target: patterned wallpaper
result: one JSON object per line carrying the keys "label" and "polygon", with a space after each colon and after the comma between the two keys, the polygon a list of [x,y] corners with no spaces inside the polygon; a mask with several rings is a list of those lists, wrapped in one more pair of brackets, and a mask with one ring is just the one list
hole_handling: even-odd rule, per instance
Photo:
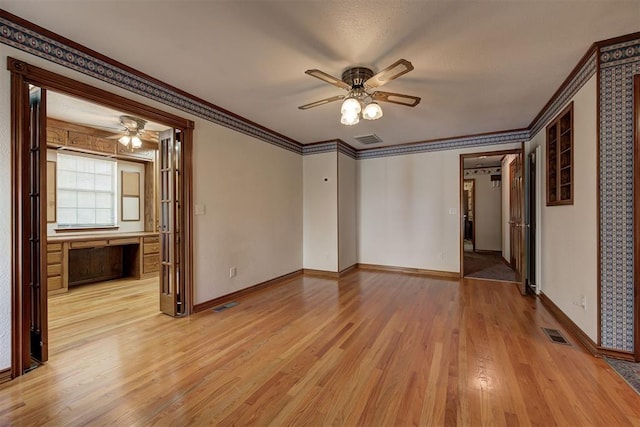
{"label": "patterned wallpaper", "polygon": [[600,54],[600,204],[601,330],[601,345],[606,348],[634,352],[633,282],[633,144],[633,76],[640,73],[640,39],[602,48]]}

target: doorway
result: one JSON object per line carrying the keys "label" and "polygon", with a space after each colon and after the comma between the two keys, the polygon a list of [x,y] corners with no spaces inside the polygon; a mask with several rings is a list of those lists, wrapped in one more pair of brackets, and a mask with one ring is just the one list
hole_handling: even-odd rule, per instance
{"label": "doorway", "polygon": [[[512,259],[521,253],[519,249],[512,250],[513,244],[517,243],[517,239],[512,238],[514,223],[511,216],[511,201],[517,206],[516,201],[522,197],[520,193],[513,194],[511,183],[512,177],[516,177],[508,167],[511,162],[521,156],[522,150],[507,150],[509,151],[487,152],[461,155],[460,165],[461,175],[461,210],[462,214],[461,233],[461,273],[464,278],[505,281],[518,283],[519,278]],[[516,221],[515,228],[519,227]],[[523,264],[519,261],[518,266]]]}
{"label": "doorway", "polygon": [[[161,123],[173,129],[170,134],[159,138],[159,158],[164,174],[158,187],[161,199],[166,202],[159,214],[159,304],[168,315],[177,316],[188,314],[192,309],[191,190],[191,148],[193,122],[10,58],[8,69],[11,73],[12,139],[15,149],[12,154],[14,187],[13,192],[14,207],[12,217],[14,236],[12,243],[12,282],[14,287],[12,295],[12,377],[19,376],[31,368],[33,361],[43,364],[48,358],[48,293],[49,259],[57,259],[58,254],[49,258],[47,230],[47,136],[47,94],[51,91],[117,110],[142,119]],[[143,274],[144,239],[123,241],[124,237],[120,238],[102,238],[68,248],[117,246],[121,244],[135,249],[128,249],[132,254],[129,267],[138,275]],[[106,142],[97,138],[84,138],[83,142],[93,147]],[[61,257],[68,253],[62,250]]]}

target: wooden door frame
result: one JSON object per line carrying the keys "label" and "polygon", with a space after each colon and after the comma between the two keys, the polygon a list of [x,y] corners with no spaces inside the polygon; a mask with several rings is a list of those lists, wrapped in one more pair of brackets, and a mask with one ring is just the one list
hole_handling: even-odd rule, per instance
{"label": "wooden door frame", "polygon": [[[471,211],[472,213],[472,217],[475,222],[475,203],[476,205],[475,191],[476,183],[474,178],[469,179],[467,178],[468,179],[463,179],[463,193],[464,193],[464,182],[472,182],[472,187],[471,198],[473,202]],[[475,224],[473,225],[472,226],[472,239],[473,251],[475,252],[476,241],[475,238],[475,232],[476,228]],[[463,245],[464,243],[464,236],[463,238]],[[463,237],[464,235],[464,230],[463,232]],[[464,198],[464,194],[463,194],[463,198]],[[464,247],[463,250],[464,252]]]}
{"label": "wooden door frame", "polygon": [[[473,158],[483,156],[507,155],[512,154],[520,154],[524,159],[524,142],[522,142],[519,148],[515,149],[468,153],[460,154],[459,161],[459,210],[461,213],[463,208],[464,188],[464,160],[467,158]],[[459,240],[460,248],[460,277],[464,279],[464,226],[462,212],[459,216],[460,232]],[[519,285],[519,289],[526,287],[524,281],[526,279],[523,273],[521,282],[513,282]],[[522,205],[524,211],[524,191],[522,191]],[[524,174],[524,169],[523,172],[523,185],[526,185]],[[525,254],[523,250],[523,258],[526,258]],[[523,226],[521,232],[524,233],[524,228]],[[523,259],[523,265],[527,261]]]}
{"label": "wooden door frame", "polygon": [[[633,179],[634,190],[633,205],[633,224],[634,246],[634,294],[633,298],[634,326],[634,358],[636,362],[640,362],[640,158],[640,75],[636,74],[634,78],[634,145],[633,160],[634,164]],[[601,313],[602,308],[599,300],[599,313]]]}
{"label": "wooden door frame", "polygon": [[[7,68],[11,73],[11,123],[12,201],[11,272],[12,294],[11,298],[12,316],[12,356],[11,377],[15,378],[23,373],[25,368],[23,361],[26,351],[31,350],[27,341],[29,334],[29,310],[24,308],[27,295],[24,294],[22,284],[30,258],[24,252],[24,238],[28,235],[29,225],[24,221],[25,208],[21,198],[28,190],[28,171],[23,166],[23,157],[29,153],[22,144],[30,130],[24,119],[24,100],[23,93],[25,84],[29,84],[92,102],[152,121],[158,122],[181,130],[184,134],[184,167],[183,182],[185,198],[184,202],[185,216],[183,247],[185,258],[183,273],[186,281],[187,313],[193,313],[193,254],[192,231],[193,218],[192,199],[192,147],[194,122],[135,101],[46,70],[8,56]],[[46,246],[46,235],[42,246]],[[46,215],[46,211],[42,211],[41,216]]]}

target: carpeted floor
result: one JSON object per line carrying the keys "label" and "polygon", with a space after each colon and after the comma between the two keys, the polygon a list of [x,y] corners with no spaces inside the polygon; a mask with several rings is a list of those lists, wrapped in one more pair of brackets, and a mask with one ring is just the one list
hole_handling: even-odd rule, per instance
{"label": "carpeted floor", "polygon": [[482,252],[483,253],[464,251],[464,277],[470,277],[509,281],[515,281],[516,277],[515,272],[509,266],[505,264],[500,253],[496,253]]}
{"label": "carpeted floor", "polygon": [[640,394],[640,363],[629,362],[615,359],[605,358],[607,362],[626,382]]}

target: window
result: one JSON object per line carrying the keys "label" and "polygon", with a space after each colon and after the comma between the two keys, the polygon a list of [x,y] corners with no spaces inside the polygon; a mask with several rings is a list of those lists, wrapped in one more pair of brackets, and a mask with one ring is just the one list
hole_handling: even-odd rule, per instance
{"label": "window", "polygon": [[573,204],[573,102],[558,115],[546,128],[547,144],[546,148],[547,168],[547,206]]}
{"label": "window", "polygon": [[58,226],[74,228],[104,226],[116,226],[115,211],[116,191],[116,161],[109,159],[84,156],[63,154],[59,152],[57,156],[57,218]]}

